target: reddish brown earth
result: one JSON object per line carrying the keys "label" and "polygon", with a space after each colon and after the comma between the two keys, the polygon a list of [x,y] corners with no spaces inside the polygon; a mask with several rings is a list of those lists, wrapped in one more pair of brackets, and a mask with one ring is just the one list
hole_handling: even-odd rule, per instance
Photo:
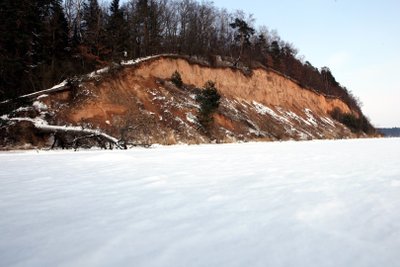
{"label": "reddish brown earth", "polygon": [[[259,68],[254,70],[249,76],[239,70],[226,67],[213,68],[188,62],[185,58],[168,57],[164,56],[151,59],[134,65],[130,65],[85,79],[78,88],[49,93],[36,100],[48,106],[45,110],[36,109],[36,117],[40,114],[52,125],[70,125],[93,129],[98,129],[118,139],[122,139],[133,144],[161,144],[223,142],[248,141],[253,140],[324,139],[357,137],[348,128],[332,119],[329,114],[335,107],[343,112],[359,115],[340,99],[330,98],[303,88],[293,81],[275,72]],[[199,109],[195,99],[197,91],[209,80],[213,81],[222,96],[220,106],[214,115],[214,121],[207,131],[198,124],[196,119]],[[181,88],[176,87],[169,79],[174,71],[179,72],[185,85]],[[23,140],[39,145],[50,144],[45,139],[50,137],[43,136],[41,144],[36,140]],[[28,116],[22,112],[14,112],[9,118]]]}

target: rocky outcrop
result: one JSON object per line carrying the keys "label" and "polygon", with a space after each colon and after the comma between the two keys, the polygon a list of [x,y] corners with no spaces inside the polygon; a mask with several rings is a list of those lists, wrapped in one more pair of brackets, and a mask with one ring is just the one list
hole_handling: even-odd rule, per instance
{"label": "rocky outcrop", "polygon": [[[2,117],[2,142],[3,147],[10,143],[10,135],[18,126],[18,119],[25,118],[34,119],[39,117],[50,125],[57,126],[81,127],[83,129],[99,130],[127,145],[131,145],[222,142],[261,140],[294,140],[357,137],[348,128],[331,118],[330,113],[335,109],[345,113],[353,113],[356,117],[360,115],[340,99],[325,96],[304,88],[295,82],[273,71],[260,68],[253,70],[249,73],[230,67],[212,67],[192,62],[186,58],[174,56],[158,56],[132,62],[126,62],[121,66],[104,69],[86,76],[78,83],[65,83],[55,91],[48,90],[43,94],[38,93],[31,97],[36,105],[22,107]],[[212,80],[222,97],[218,110],[213,114],[213,122],[206,130],[198,122],[199,105],[196,100],[196,96],[206,82]],[[29,143],[36,146],[44,146],[55,143],[54,134],[45,133],[40,138],[36,137],[31,140],[20,140],[20,144]],[[184,86],[178,87],[170,81],[170,76],[176,71],[180,72]]]}

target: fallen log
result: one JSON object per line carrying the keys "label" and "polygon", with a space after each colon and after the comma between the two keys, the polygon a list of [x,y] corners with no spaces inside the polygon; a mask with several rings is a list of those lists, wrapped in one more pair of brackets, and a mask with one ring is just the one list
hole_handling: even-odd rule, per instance
{"label": "fallen log", "polygon": [[[35,128],[43,132],[49,133],[53,133],[55,137],[59,136],[63,133],[77,136],[79,137],[75,137],[73,142],[76,146],[76,142],[80,139],[89,138],[101,138],[98,140],[106,140],[109,144],[114,146],[119,149],[126,149],[126,145],[116,138],[103,132],[98,129],[87,129],[80,126],[68,126],[50,125],[42,119],[38,118],[33,119],[31,118],[10,118],[9,121],[15,121],[20,122],[24,121],[31,122]],[[55,145],[53,142],[53,146]]]}

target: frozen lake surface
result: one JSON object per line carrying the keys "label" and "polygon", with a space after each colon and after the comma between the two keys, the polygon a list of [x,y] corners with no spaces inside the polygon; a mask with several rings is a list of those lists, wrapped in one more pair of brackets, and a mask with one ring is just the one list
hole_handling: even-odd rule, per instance
{"label": "frozen lake surface", "polygon": [[198,266],[333,266],[400,266],[400,139],[366,139],[358,140],[258,143],[215,145],[159,147],[148,149],[135,149],[127,151],[96,151],[0,152],[0,266],[171,266],[175,267]]}

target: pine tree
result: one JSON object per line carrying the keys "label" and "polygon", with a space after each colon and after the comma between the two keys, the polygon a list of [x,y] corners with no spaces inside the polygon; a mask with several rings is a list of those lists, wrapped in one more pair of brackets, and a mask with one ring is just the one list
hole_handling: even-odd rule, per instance
{"label": "pine tree", "polygon": [[51,0],[49,7],[49,17],[45,26],[46,35],[44,35],[46,38],[47,47],[44,48],[47,54],[48,59],[50,59],[51,65],[51,69],[54,73],[56,63],[64,61],[67,55],[68,41],[68,24],[63,11],[61,4],[61,0]]}
{"label": "pine tree", "polygon": [[67,74],[64,64],[68,57],[68,25],[62,6],[61,0],[47,0],[45,1],[37,1],[40,5],[38,10],[40,11],[37,15],[40,19],[40,27],[36,34],[37,38],[38,38],[36,46],[36,57],[37,61],[36,66],[33,70],[34,80],[36,86],[35,90],[47,88],[66,78]]}
{"label": "pine tree", "polygon": [[83,36],[83,41],[80,47],[81,54],[84,59],[86,63],[93,67],[104,64],[103,60],[107,55],[108,52],[106,48],[105,39],[103,20],[104,15],[99,5],[97,0],[90,0],[84,7],[84,15],[83,17],[85,24]]}
{"label": "pine tree", "polygon": [[277,41],[273,41],[271,44],[270,51],[272,55],[274,67],[277,69],[279,69],[281,61],[281,48],[278,42]]}
{"label": "pine tree", "polygon": [[1,55],[0,60],[0,91],[2,99],[13,98],[22,94],[34,91],[38,88],[37,81],[35,77],[35,73],[41,60],[40,55],[40,33],[42,28],[42,24],[40,19],[41,9],[43,5],[43,1],[16,0],[2,0],[0,3],[0,30],[1,38],[0,51]]}
{"label": "pine tree", "polygon": [[162,36],[161,29],[161,25],[163,22],[161,21],[162,17],[160,13],[160,8],[157,3],[156,1],[152,0],[150,1],[149,10],[149,33],[150,37],[149,46],[149,54],[156,54],[160,52],[159,50],[161,45],[161,34]]}
{"label": "pine tree", "polygon": [[183,86],[183,82],[180,74],[178,71],[176,71],[171,75],[171,79],[172,83],[173,83],[179,88],[181,88]]}
{"label": "pine tree", "polygon": [[196,99],[199,103],[200,104],[200,108],[199,112],[198,119],[200,123],[206,131],[207,131],[209,127],[213,121],[213,114],[218,108],[220,103],[220,99],[221,97],[217,90],[215,86],[215,83],[211,81],[208,81],[204,86],[203,90],[201,92],[197,97]]}
{"label": "pine tree", "polygon": [[144,56],[152,54],[157,53],[160,45],[161,33],[160,25],[161,21],[160,22],[161,17],[159,13],[159,7],[155,1],[151,0],[138,0],[136,7],[136,18],[137,26],[139,29],[139,33],[142,38],[141,52],[143,57]]}
{"label": "pine tree", "polygon": [[109,39],[109,47],[111,50],[111,60],[118,60],[122,58],[124,53],[127,49],[127,41],[129,37],[127,29],[127,23],[124,18],[123,10],[119,7],[119,0],[113,0],[110,6],[110,10],[111,14],[108,20],[107,31],[107,35]]}
{"label": "pine tree", "polygon": [[241,58],[245,45],[249,45],[250,43],[250,38],[255,32],[254,28],[250,27],[247,22],[241,19],[237,18],[236,17],[234,22],[230,24],[231,28],[232,28],[238,31],[237,32],[235,39],[240,42],[240,46],[239,59]]}
{"label": "pine tree", "polygon": [[148,18],[149,12],[148,0],[138,0],[136,8],[137,12],[137,20],[140,31],[140,35],[142,36],[143,42],[142,49],[141,49],[143,57],[144,55],[145,57],[148,53],[149,47],[149,38],[150,40],[149,33],[149,22]]}

